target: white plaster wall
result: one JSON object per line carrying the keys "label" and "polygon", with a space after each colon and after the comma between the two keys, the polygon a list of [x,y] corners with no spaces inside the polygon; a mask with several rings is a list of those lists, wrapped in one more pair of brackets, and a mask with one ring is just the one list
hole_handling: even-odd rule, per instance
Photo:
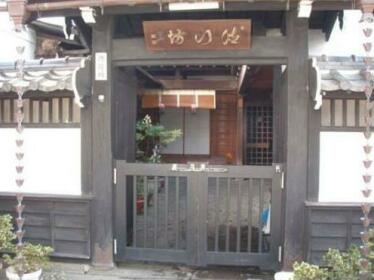
{"label": "white plaster wall", "polygon": [[[362,132],[320,132],[320,178],[319,201],[326,202],[362,202],[363,198],[361,191],[365,186],[362,177],[365,171],[362,161],[365,157],[363,147],[366,143]],[[371,168],[369,173],[373,175],[373,168]],[[370,139],[373,145],[374,139]],[[374,201],[373,196],[371,201]]]}
{"label": "white plaster wall", "polygon": [[[24,184],[22,191],[28,193],[57,194],[66,195],[81,195],[81,136],[79,128],[54,129],[42,128],[26,128],[23,133],[24,137],[24,151],[25,155],[23,160],[24,170]],[[15,140],[17,135],[15,129],[10,128],[8,129],[0,129],[0,192],[16,192],[18,189],[15,182],[16,172],[15,168],[17,161],[15,156],[16,148]]]}
{"label": "white plaster wall", "polygon": [[309,54],[311,57],[324,55],[331,56],[349,56],[353,55],[360,56],[364,56],[365,54],[362,47],[363,37],[364,36],[361,30],[362,29],[359,23],[361,16],[361,12],[358,10],[344,10],[344,22],[343,29],[340,31],[339,22],[336,22],[332,33],[329,41],[327,43],[325,40],[325,35],[321,31],[317,30],[309,30]]}

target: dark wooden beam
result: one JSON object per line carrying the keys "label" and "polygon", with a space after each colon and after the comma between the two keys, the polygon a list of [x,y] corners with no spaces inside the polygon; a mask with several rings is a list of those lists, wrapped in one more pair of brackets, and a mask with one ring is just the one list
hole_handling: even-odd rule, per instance
{"label": "dark wooden beam", "polygon": [[[239,1],[225,2],[225,11],[286,11],[292,8],[296,8],[298,1],[275,1]],[[166,5],[153,4],[153,5],[122,6],[110,7],[105,7],[105,14],[111,14],[116,15],[122,14],[155,13],[172,13],[168,10]],[[313,11],[323,11],[330,10],[332,11],[348,9],[352,9],[356,8],[353,1],[349,0],[322,0],[313,2]]]}
{"label": "dark wooden beam", "polygon": [[273,87],[272,91],[273,97],[273,162],[278,163],[285,163],[285,145],[286,141],[285,134],[285,115],[286,103],[287,77],[286,73],[282,73],[282,66],[274,66],[273,71]]}
{"label": "dark wooden beam", "polygon": [[[94,265],[108,267],[113,267],[113,207],[112,198],[113,178],[112,135],[112,90],[110,54],[112,38],[112,18],[108,16],[97,17],[97,21],[93,28],[93,42],[92,46],[94,62],[93,63],[93,74],[92,123],[92,184],[94,197],[92,214],[93,220],[93,252],[92,261]],[[104,81],[95,81],[95,54],[98,52],[106,52],[108,56],[107,74],[108,80]],[[103,101],[98,100],[100,95],[105,96]]]}
{"label": "dark wooden beam", "polygon": [[310,98],[307,90],[308,80],[308,19],[297,18],[297,10],[292,10],[287,13],[286,25],[287,29],[288,46],[287,85],[286,98],[287,102],[286,117],[285,121],[286,127],[286,179],[284,209],[285,213],[284,234],[284,255],[283,268],[287,270],[292,270],[292,266],[294,262],[303,258],[304,230],[303,222],[304,216],[304,203],[307,193],[308,144],[308,114]]}
{"label": "dark wooden beam", "polygon": [[141,67],[136,67],[136,71],[137,70],[149,79],[155,83],[160,84],[158,85],[162,85],[163,84],[159,81],[160,80],[156,78],[151,74],[147,71]]}
{"label": "dark wooden beam", "polygon": [[132,66],[155,65],[220,65],[240,65],[247,64],[278,65],[287,63],[287,42],[285,37],[261,37],[252,37],[252,48],[246,51],[218,51],[172,52],[152,53],[147,50],[143,38],[127,39],[117,39],[113,40],[113,61],[116,66]]}

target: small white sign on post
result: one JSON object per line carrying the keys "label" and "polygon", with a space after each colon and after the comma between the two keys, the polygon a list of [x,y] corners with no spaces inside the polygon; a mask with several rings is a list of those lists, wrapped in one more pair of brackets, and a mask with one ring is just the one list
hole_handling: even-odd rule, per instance
{"label": "small white sign on post", "polygon": [[95,80],[98,81],[106,81],[107,79],[107,53],[105,52],[97,52],[95,55]]}

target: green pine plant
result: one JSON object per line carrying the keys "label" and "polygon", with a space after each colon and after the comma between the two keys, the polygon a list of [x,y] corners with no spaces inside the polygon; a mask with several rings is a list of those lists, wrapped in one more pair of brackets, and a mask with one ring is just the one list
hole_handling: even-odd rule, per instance
{"label": "green pine plant", "polygon": [[179,129],[168,130],[163,126],[159,124],[153,124],[150,116],[146,115],[143,119],[139,120],[136,124],[136,133],[137,155],[137,160],[142,162],[155,163],[160,163],[162,159],[160,152],[160,148],[165,146],[173,142],[182,136],[182,131]]}

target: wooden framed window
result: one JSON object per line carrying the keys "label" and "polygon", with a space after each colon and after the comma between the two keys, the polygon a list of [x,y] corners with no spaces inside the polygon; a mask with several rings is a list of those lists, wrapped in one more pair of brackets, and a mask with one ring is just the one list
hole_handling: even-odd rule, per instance
{"label": "wooden framed window", "polygon": [[271,165],[273,161],[273,107],[270,105],[248,105],[246,111],[247,120],[246,137],[246,164],[251,165]]}

